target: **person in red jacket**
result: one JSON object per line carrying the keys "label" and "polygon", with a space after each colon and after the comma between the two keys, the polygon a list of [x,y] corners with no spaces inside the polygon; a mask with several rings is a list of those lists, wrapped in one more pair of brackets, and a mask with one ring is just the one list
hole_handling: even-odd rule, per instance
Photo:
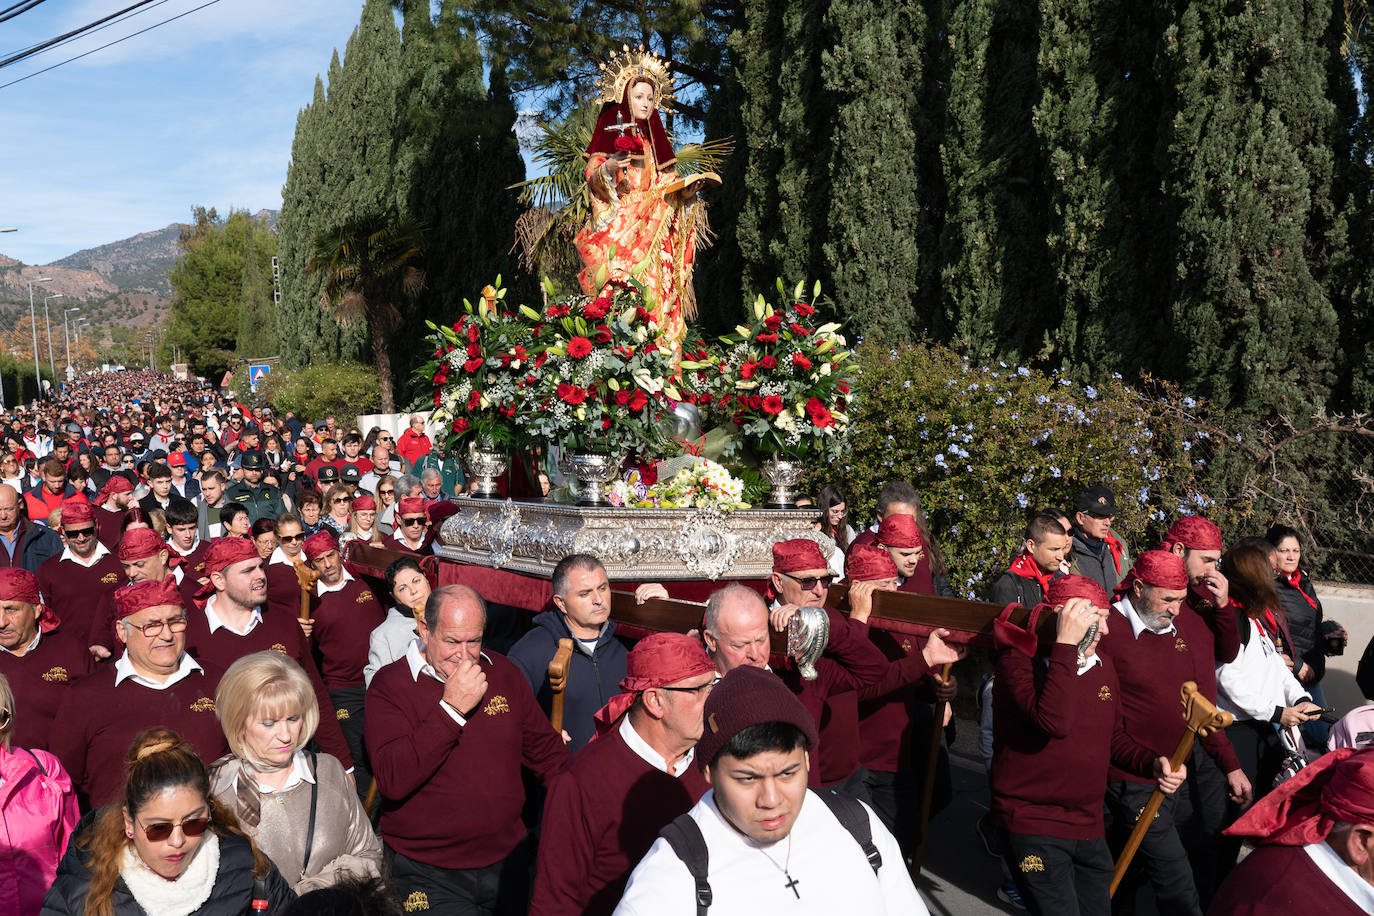
{"label": "person in red jacket", "polygon": [[408,654],[379,671],[368,688],[367,749],[382,799],[380,827],[387,848],[394,889],[408,911],[524,914],[528,903],[528,841],[521,813],[525,800],[521,766],[529,768],[545,785],[567,762],[569,752],[539,707],[523,673],[502,655],[481,649],[487,609],[479,593],[465,586],[451,584],[432,591]]}
{"label": "person in red jacket", "polygon": [[694,763],[693,748],[702,735],[702,706],[719,675],[699,641],[683,634],[655,633],[638,642],[627,658],[627,675],[620,683],[622,691],[596,714],[598,737],[573,756],[567,768],[552,781],[544,809],[531,916],[573,915],[610,916],[635,865],[650,848],[662,828],[692,807],[709,788]]}
{"label": "person in red jacket", "polygon": [[1225,831],[1231,836],[1256,838],[1258,845],[1225,880],[1209,910],[1209,916],[1289,916],[1300,913],[1319,913],[1325,916],[1357,916],[1374,912],[1374,749],[1341,748],[1325,755],[1265,796]]}
{"label": "person in red jacket", "polygon": [[419,458],[431,451],[432,447],[431,441],[424,431],[425,423],[424,417],[418,414],[412,414],[409,420],[409,426],[400,436],[397,441],[397,452],[405,460],[407,469],[411,468]]}
{"label": "person in red jacket", "polygon": [[67,471],[63,464],[56,460],[48,458],[40,466],[42,481],[32,489],[25,491],[24,500],[28,519],[34,523],[45,524],[52,513],[68,501],[88,502],[87,498],[67,482]]}
{"label": "person in red jacket", "polygon": [[[1109,598],[1099,583],[1081,576],[1066,576],[1052,582],[1042,611],[1057,614],[1054,642],[1041,646],[1032,632],[999,630],[997,634],[1021,637],[998,640],[994,700],[994,751],[991,773],[992,817],[1008,835],[1005,858],[1029,911],[1036,916],[1076,913],[1086,916],[1107,916],[1111,911],[1109,888],[1113,871],[1113,858],[1106,842],[1102,801],[1106,793],[1110,764],[1150,780],[1171,795],[1186,778],[1186,766],[1172,771],[1167,757],[1154,754],[1134,740],[1125,729],[1121,711],[1122,689],[1112,664],[1097,653],[1097,646],[1115,623],[1109,619]],[[1098,632],[1085,648],[1079,648],[1094,622]]]}

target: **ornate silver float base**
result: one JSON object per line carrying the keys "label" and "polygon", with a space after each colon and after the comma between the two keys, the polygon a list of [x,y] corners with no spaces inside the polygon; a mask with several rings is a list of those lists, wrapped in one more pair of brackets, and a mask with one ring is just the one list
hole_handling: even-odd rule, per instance
{"label": "ornate silver float base", "polygon": [[612,581],[639,581],[767,577],[771,572],[773,543],[802,537],[818,542],[824,551],[833,551],[834,543],[813,528],[814,510],[753,509],[724,513],[714,510],[569,507],[557,504],[502,502],[458,498],[461,511],[443,522],[436,552],[447,559],[548,577],[559,560],[572,553],[591,553],[602,560]]}
{"label": "ornate silver float base", "polygon": [[773,487],[767,506],[771,508],[794,508],[797,494],[794,489],[801,480],[804,472],[803,465],[799,462],[780,459],[776,455],[761,464],[760,471]]}
{"label": "ornate silver float base", "polygon": [[577,481],[578,506],[599,507],[609,505],[605,489],[606,485],[618,475],[624,457],[593,453],[564,453],[559,460],[559,471]]}
{"label": "ornate silver float base", "polygon": [[496,450],[495,444],[485,443],[480,446],[477,442],[470,442],[464,460],[464,464],[468,475],[474,484],[473,497],[480,499],[499,499],[497,478],[508,469],[508,454]]}

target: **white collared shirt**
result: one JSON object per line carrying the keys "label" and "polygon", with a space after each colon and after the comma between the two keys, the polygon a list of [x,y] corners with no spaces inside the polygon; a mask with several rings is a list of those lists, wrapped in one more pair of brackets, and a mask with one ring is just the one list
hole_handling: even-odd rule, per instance
{"label": "white collared shirt", "polygon": [[353,577],[344,569],[339,582],[333,586],[326,586],[322,579],[316,581],[317,590],[317,595],[321,597],[325,594],[339,591],[345,587],[348,583],[354,581]]}
{"label": "white collared shirt", "polygon": [[130,660],[127,649],[115,663],[115,686],[127,679],[132,679],[135,683],[157,690],[167,689],[189,676],[193,672],[199,672],[203,670],[188,653],[183,652],[178,669],[162,682],[148,678],[138,673]]}
{"label": "white collared shirt", "polygon": [[304,750],[298,750],[293,754],[291,771],[285,783],[277,788],[269,787],[258,781],[258,791],[269,794],[279,794],[287,792],[303,782],[309,784],[315,784],[316,780],[312,774]]}
{"label": "white collared shirt", "polygon": [[1374,888],[1357,874],[1354,869],[1347,865],[1326,841],[1305,845],[1304,850],[1317,866],[1354,904],[1368,913],[1374,913]]}
{"label": "white collared shirt", "polygon": [[[420,675],[425,674],[442,683],[445,683],[425,658],[423,641],[418,636],[407,646],[405,657],[414,681],[418,682]],[[440,705],[449,716],[462,727],[466,725],[466,718],[444,700],[440,699]],[[480,657],[490,663],[491,659],[481,652]]]}
{"label": "white collared shirt", "polygon": [[275,564],[280,564],[289,566],[294,568],[295,564],[285,553],[282,548],[279,546],[274,549],[267,562],[268,565]]}
{"label": "white collared shirt", "polygon": [[69,546],[65,547],[60,556],[60,561],[70,561],[85,568],[89,568],[95,565],[106,556],[110,554],[110,550],[103,544],[97,541],[96,548],[94,552],[89,560],[84,560],[74,554]]}
{"label": "white collared shirt", "polygon": [[183,558],[191,555],[199,547],[201,542],[198,533],[192,545],[189,549],[183,551],[177,546],[173,540],[169,539],[167,543],[168,548]]}
{"label": "white collared shirt", "polygon": [[237,636],[245,636],[252,632],[262,621],[261,611],[260,607],[253,608],[251,616],[247,625],[243,630],[236,630],[221,619],[214,611],[214,605],[218,595],[209,596],[203,612],[206,616],[209,633],[213,634],[218,628],[223,628]]}
{"label": "white collared shirt", "polygon": [[[34,650],[39,644],[43,634],[41,629],[36,633],[34,638],[22,652],[26,655]],[[0,651],[9,654],[16,654],[15,652],[0,645]]]}
{"label": "white collared shirt", "polygon": [[1168,628],[1160,631],[1154,631],[1149,629],[1134,608],[1129,597],[1125,596],[1112,606],[1125,617],[1131,626],[1134,638],[1138,638],[1142,631],[1147,631],[1161,636],[1174,635],[1177,631],[1175,624],[1171,621]]}
{"label": "white collared shirt", "polygon": [[1097,665],[1102,664],[1102,659],[1095,651],[1094,654],[1085,658],[1084,663],[1077,667],[1077,675],[1081,676],[1089,672]]}
{"label": "white collared shirt", "polygon": [[695,748],[689,749],[685,756],[669,771],[665,758],[649,745],[634,729],[628,714],[623,717],[619,730],[620,735],[632,752],[661,772],[668,773],[679,779],[694,759]]}

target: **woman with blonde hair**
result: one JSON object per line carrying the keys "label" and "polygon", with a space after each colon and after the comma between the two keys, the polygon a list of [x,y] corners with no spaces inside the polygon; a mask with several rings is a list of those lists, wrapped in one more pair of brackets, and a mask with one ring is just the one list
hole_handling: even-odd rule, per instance
{"label": "woman with blonde hair", "polygon": [[216,693],[216,712],[232,753],[215,764],[212,794],[232,811],[265,854],[270,857],[298,893],[329,886],[348,875],[367,876],[380,874],[383,851],[340,761],[329,755],[303,751],[319,724],[319,707],[309,679],[296,662],[276,651],[262,651],[235,660],[221,680]]}
{"label": "woman with blonde hair", "polygon": [[378,478],[374,489],[377,513],[377,526],[384,536],[393,534],[394,529],[394,515],[396,502],[398,498],[396,477],[392,475],[384,475]]}
{"label": "woman with blonde hair", "polygon": [[335,484],[329,488],[324,497],[323,506],[325,514],[322,519],[323,524],[333,529],[334,535],[338,537],[347,531],[349,525],[353,495],[350,488],[342,484]]}
{"label": "woman with blonde hair", "polygon": [[241,916],[259,899],[268,907],[253,912],[281,913],[296,897],[273,865],[242,832],[233,814],[210,795],[208,770],[189,742],[166,728],[152,728],[137,735],[128,753],[126,782],[120,799],[94,813],[82,824],[59,865],[56,880],[43,901],[42,916]]}
{"label": "woman with blonde hair", "polygon": [[71,780],[55,756],[43,750],[15,749],[11,745],[16,713],[14,696],[5,675],[0,675],[0,912],[31,916],[39,913],[45,892],[54,879],[58,861],[77,822],[77,803]]}
{"label": "woman with blonde hair", "polygon": [[382,547],[382,534],[377,524],[377,504],[373,498],[365,493],[359,493],[353,500],[348,529],[339,539],[341,545],[352,540],[361,540],[374,546]]}

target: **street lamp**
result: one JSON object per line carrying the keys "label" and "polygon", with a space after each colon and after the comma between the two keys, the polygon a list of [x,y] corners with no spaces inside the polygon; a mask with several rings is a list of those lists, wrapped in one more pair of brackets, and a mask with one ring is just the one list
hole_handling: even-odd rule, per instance
{"label": "street lamp", "polygon": [[50,372],[55,384],[56,380],[55,364],[53,356],[51,337],[51,325],[48,307],[48,302],[53,299],[59,298],[63,298],[64,294],[59,293],[44,297],[45,319],[45,328],[47,339],[50,362]]}
{"label": "street lamp", "polygon": [[41,373],[39,362],[39,355],[36,331],[36,318],[34,304],[33,287],[34,283],[50,282],[53,278],[49,277],[28,281],[31,317],[31,325],[33,336],[33,346],[35,370],[35,377],[38,399],[42,398]]}
{"label": "street lamp", "polygon": [[18,231],[16,227],[6,227],[4,228],[0,228],[0,233],[7,233],[14,232]]}
{"label": "street lamp", "polygon": [[70,379],[72,372],[72,368],[70,352],[70,337],[68,331],[68,317],[71,313],[81,311],[80,307],[72,307],[64,310],[64,341],[66,348],[66,365],[67,373]]}

